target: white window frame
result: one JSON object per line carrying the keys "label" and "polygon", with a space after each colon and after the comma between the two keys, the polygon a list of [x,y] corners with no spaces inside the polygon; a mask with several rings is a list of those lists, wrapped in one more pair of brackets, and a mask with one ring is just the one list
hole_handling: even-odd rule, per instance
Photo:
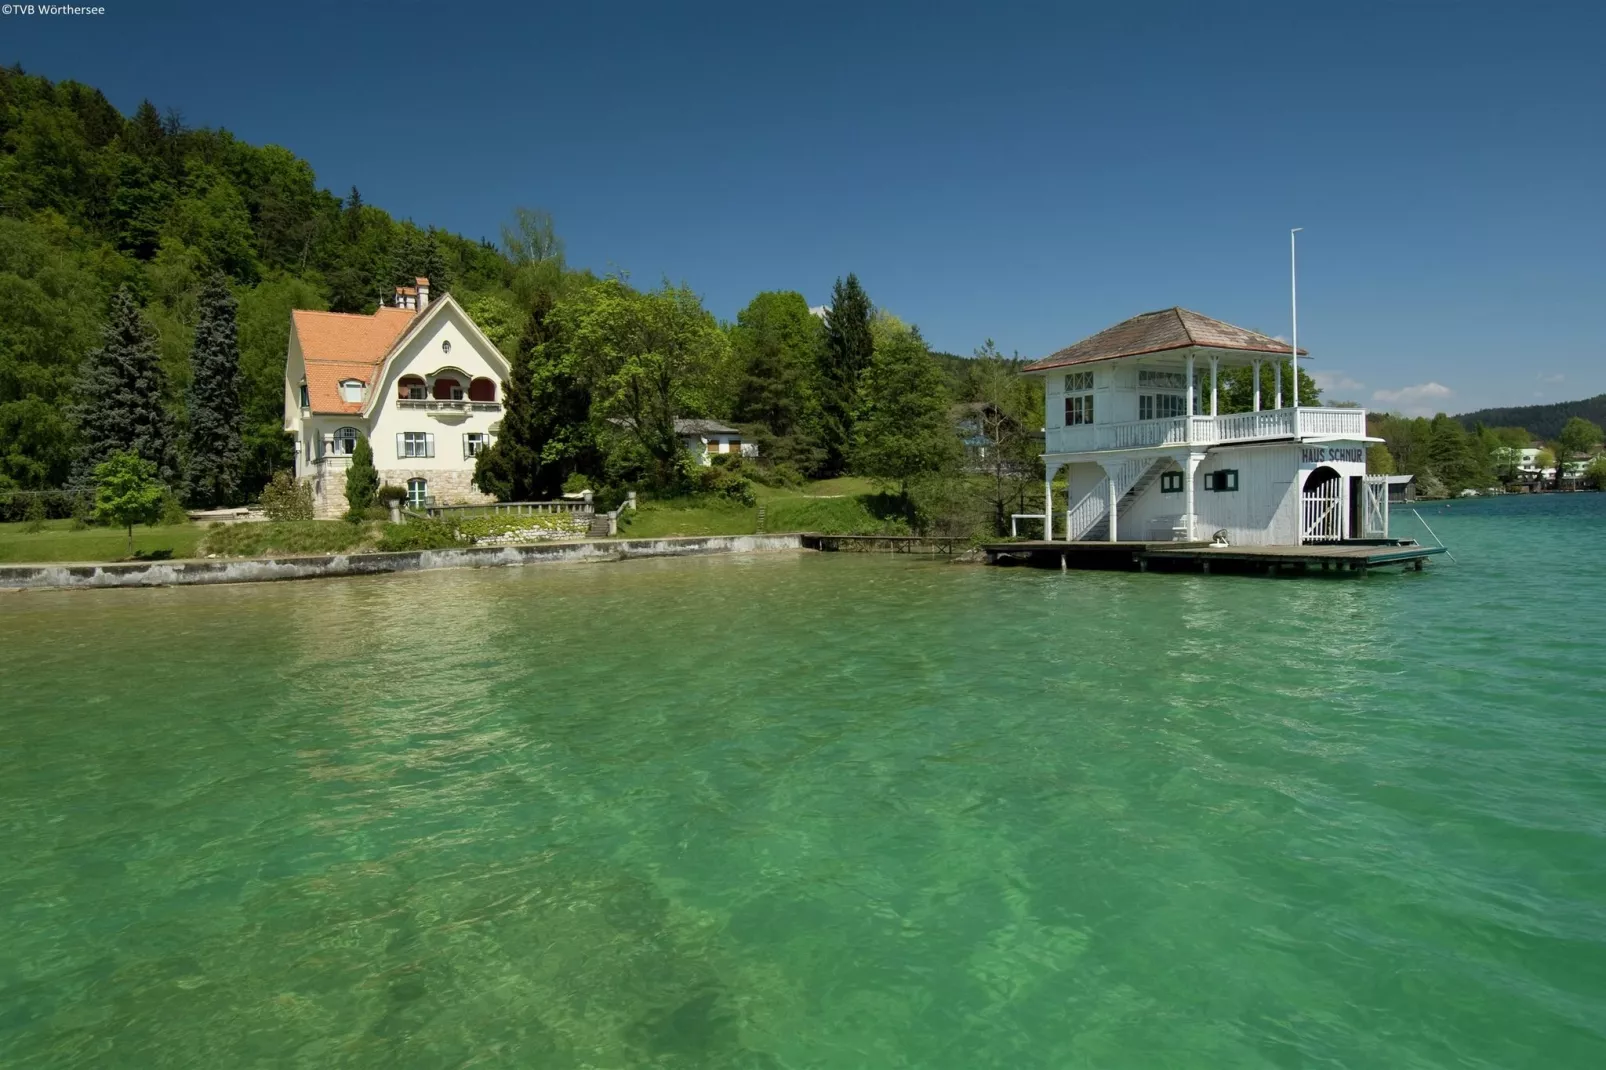
{"label": "white window frame", "polygon": [[1187,387],[1187,377],[1185,372],[1150,369],[1138,369],[1138,389],[1153,389],[1185,392]]}
{"label": "white window frame", "polygon": [[433,458],[435,454],[434,435],[428,432],[407,431],[396,433],[396,455],[399,460]]}
{"label": "white window frame", "polygon": [[1095,386],[1093,370],[1071,373],[1064,375],[1063,392],[1067,394],[1086,392],[1091,392]]}
{"label": "white window frame", "polygon": [[354,452],[356,443],[362,437],[360,430],[354,427],[346,426],[335,429],[331,439],[331,455],[350,457]]}
{"label": "white window frame", "polygon": [[1139,420],[1146,420],[1179,418],[1186,414],[1186,395],[1167,393],[1139,394]]}
{"label": "white window frame", "polygon": [[1064,399],[1064,426],[1068,427],[1072,426],[1089,425],[1094,423],[1094,394],[1090,393],[1067,394]]}
{"label": "white window frame", "polygon": [[347,403],[361,403],[364,399],[364,381],[355,379],[347,379],[341,381],[339,385],[342,400]]}
{"label": "white window frame", "polygon": [[300,407],[304,409],[310,409],[310,394],[308,384],[304,379],[299,385],[299,393]]}
{"label": "white window frame", "polygon": [[464,459],[471,459],[477,457],[480,452],[489,447],[490,443],[490,435],[485,432],[464,432],[463,441]]}
{"label": "white window frame", "polygon": [[406,486],[408,497],[408,503],[411,508],[425,508],[428,504],[428,480],[422,477],[413,477],[407,481]]}
{"label": "white window frame", "polygon": [[[398,400],[415,401],[423,401],[428,400],[429,392],[428,382],[417,376],[417,381],[412,383],[398,383]],[[407,391],[404,395],[403,391]]]}

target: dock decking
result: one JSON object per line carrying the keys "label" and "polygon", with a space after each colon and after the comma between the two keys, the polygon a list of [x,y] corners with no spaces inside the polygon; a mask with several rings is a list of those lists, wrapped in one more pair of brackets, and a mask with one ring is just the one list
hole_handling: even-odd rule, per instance
{"label": "dock decking", "polygon": [[1445,547],[1425,546],[1406,540],[1376,540],[1300,545],[1244,546],[1215,546],[1205,542],[1017,542],[986,544],[981,547],[990,564],[1069,569],[1211,571],[1267,574],[1319,572],[1345,572],[1363,575],[1373,569],[1392,566],[1421,570],[1427,558],[1446,552]]}

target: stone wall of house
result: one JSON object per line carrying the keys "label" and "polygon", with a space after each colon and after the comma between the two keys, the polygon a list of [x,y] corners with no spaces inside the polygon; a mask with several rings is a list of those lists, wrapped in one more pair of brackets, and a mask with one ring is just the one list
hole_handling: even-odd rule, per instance
{"label": "stone wall of house", "polygon": [[316,519],[338,519],[347,512],[348,504],[345,497],[346,477],[346,465],[317,465],[308,481],[312,483],[314,515]]}
{"label": "stone wall of house", "polygon": [[481,491],[472,484],[473,469],[448,470],[434,469],[379,469],[380,485],[393,485],[405,488],[409,479],[420,478],[428,480],[428,492],[437,505],[489,504],[495,501],[494,496]]}

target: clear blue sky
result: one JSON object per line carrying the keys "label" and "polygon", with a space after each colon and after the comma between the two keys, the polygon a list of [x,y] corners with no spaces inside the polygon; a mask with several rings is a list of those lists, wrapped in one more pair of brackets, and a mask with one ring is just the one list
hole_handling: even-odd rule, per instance
{"label": "clear blue sky", "polygon": [[822,304],[836,275],[856,271],[876,303],[921,326],[934,347],[966,354],[986,339],[1036,357],[1138,312],[1175,304],[1274,334],[1289,332],[1287,228],[1301,225],[1301,339],[1334,396],[1415,412],[1568,399],[1606,392],[1606,67],[1598,53],[1606,21],[1600,4],[1348,3],[703,5],[655,4],[166,4],[101,0],[104,17],[0,17],[0,61],[98,86],[127,113],[144,97],[198,125],[224,125],[249,142],[283,144],[312,162],[323,184],[422,223],[493,238],[515,204],[552,211],[574,264],[690,283],[720,317],[731,317],[759,289],[793,288]]}

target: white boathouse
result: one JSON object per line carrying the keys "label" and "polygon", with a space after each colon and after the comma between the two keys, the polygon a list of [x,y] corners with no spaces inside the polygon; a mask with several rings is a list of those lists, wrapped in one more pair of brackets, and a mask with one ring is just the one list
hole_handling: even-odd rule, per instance
{"label": "white boathouse", "polygon": [[[1177,307],[1138,315],[1024,367],[1023,373],[1041,378],[1045,392],[1045,539],[1072,542],[1208,541],[1220,533],[1231,546],[1290,546],[1388,537],[1388,495],[1385,477],[1366,474],[1366,412],[1359,408],[1300,406],[1294,376],[1283,373],[1291,355],[1291,344]],[[1253,396],[1248,411],[1228,412],[1221,392],[1224,371],[1253,368]],[[1056,503],[1053,480],[1065,470],[1067,498]]]}

